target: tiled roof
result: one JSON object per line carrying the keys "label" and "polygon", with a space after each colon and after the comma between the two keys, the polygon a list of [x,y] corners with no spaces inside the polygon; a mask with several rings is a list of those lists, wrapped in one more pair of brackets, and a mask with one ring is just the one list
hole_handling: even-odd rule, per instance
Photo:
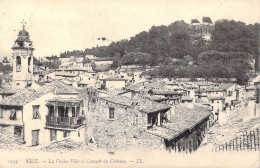
{"label": "tiled roof", "polygon": [[174,106],[174,109],[175,113],[171,123],[164,123],[164,125],[160,127],[156,127],[152,130],[148,130],[147,132],[167,139],[170,140],[176,137],[182,133],[191,129],[198,124],[204,119],[210,115],[213,114],[208,109],[203,107],[194,105],[194,107],[193,108],[189,108],[183,105],[176,105],[178,106]]}
{"label": "tiled roof", "polygon": [[150,113],[159,111],[163,110],[170,109],[170,106],[168,106],[162,103],[159,103],[149,100],[138,97],[135,97],[134,100],[136,102],[138,102],[138,106],[140,107],[140,111],[147,113]]}
{"label": "tiled roof", "polygon": [[52,99],[48,99],[49,102],[81,102],[82,100],[83,99],[73,98],[66,98],[62,97],[58,96],[60,97],[56,97]]}
{"label": "tiled roof", "polygon": [[196,89],[195,92],[197,93],[201,93],[214,92],[220,92],[224,90],[224,89],[219,88],[215,87],[206,87],[208,88],[204,88]]}
{"label": "tiled roof", "polygon": [[134,90],[150,90],[148,89],[157,90],[161,90],[165,88],[165,84],[163,83],[158,83],[155,82],[151,83],[144,83],[144,84],[142,83],[131,85],[127,87],[127,89]]}
{"label": "tiled roof", "polygon": [[122,78],[110,77],[109,78],[105,78],[100,80],[109,81],[126,81],[127,79]]}
{"label": "tiled roof", "polygon": [[0,88],[0,94],[14,94],[19,90],[15,89],[14,89],[10,87],[6,87],[4,88]]}
{"label": "tiled roof", "polygon": [[237,85],[234,83],[219,83],[219,88],[223,90],[225,90],[229,88],[234,85]]}
{"label": "tiled roof", "polygon": [[160,101],[166,100],[170,99],[167,97],[163,97],[156,95],[151,95],[147,94],[145,95],[140,95],[140,97],[147,99],[149,99],[153,101]]}
{"label": "tiled roof", "polygon": [[179,91],[165,90],[153,90],[153,94],[156,95],[180,95],[185,91]]}
{"label": "tiled roof", "polygon": [[63,71],[56,71],[55,74],[55,76],[62,76],[75,77],[78,75],[74,74],[73,74],[69,72]]}
{"label": "tiled roof", "polygon": [[194,89],[199,88],[197,86],[193,85],[185,85],[184,87],[187,89]]}
{"label": "tiled roof", "polygon": [[217,96],[209,95],[207,96],[209,100],[221,100],[225,98],[222,96]]}
{"label": "tiled roof", "polygon": [[57,80],[56,80],[52,82],[47,84],[40,88],[39,87],[39,91],[45,91],[43,90],[47,91],[46,90],[53,93],[58,94],[78,94],[78,93],[75,88],[69,85],[68,85],[61,81]]}
{"label": "tiled roof", "polygon": [[71,71],[89,71],[89,69],[85,67],[83,67],[71,66],[73,67],[61,68],[58,70]]}
{"label": "tiled roof", "polygon": [[193,98],[185,96],[184,95],[181,99],[181,100],[188,101],[192,101],[193,99]]}
{"label": "tiled roof", "polygon": [[195,85],[200,86],[208,86],[211,85],[207,82],[194,82]]}
{"label": "tiled roof", "polygon": [[111,95],[118,95],[130,92],[132,91],[122,90],[116,89],[114,90],[98,90],[97,92],[106,94]]}
{"label": "tiled roof", "polygon": [[22,106],[50,92],[54,94],[78,94],[78,92],[72,87],[60,81],[55,80],[53,82],[46,84],[43,86],[35,90],[30,88],[19,91],[15,94],[1,101],[0,100],[0,105],[17,106]]}
{"label": "tiled roof", "polygon": [[102,99],[103,99],[110,102],[123,105],[128,106],[130,107],[134,105],[138,106],[140,111],[147,113],[150,113],[159,111],[163,110],[170,109],[170,106],[168,106],[164,104],[155,102],[150,100],[139,97],[137,97],[137,96],[132,99],[124,96],[114,95],[115,96],[102,97]]}

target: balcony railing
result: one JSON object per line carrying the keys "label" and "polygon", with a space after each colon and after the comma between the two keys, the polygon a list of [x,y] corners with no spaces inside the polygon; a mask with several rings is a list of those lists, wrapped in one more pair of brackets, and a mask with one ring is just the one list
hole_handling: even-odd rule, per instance
{"label": "balcony railing", "polygon": [[60,128],[72,128],[74,129],[79,127],[83,125],[84,125],[85,117],[81,116],[82,117],[65,117],[49,116],[47,114],[46,119],[46,126],[48,126]]}

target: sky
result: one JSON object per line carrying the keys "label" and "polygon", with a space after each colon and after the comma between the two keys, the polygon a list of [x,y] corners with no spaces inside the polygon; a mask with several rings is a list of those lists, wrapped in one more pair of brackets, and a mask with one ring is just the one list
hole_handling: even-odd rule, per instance
{"label": "sky", "polygon": [[38,57],[54,55],[58,55],[62,52],[70,50],[83,50],[98,45],[106,44],[96,39],[104,37],[108,38],[107,44],[113,41],[117,41],[123,39],[128,39],[140,32],[147,31],[153,26],[168,25],[178,20],[183,20],[189,23],[191,19],[197,19],[201,20],[203,16],[207,16],[211,18],[213,22],[219,19],[226,19],[245,22],[247,24],[253,24],[260,21],[260,0],[167,0],[46,0],[42,1],[38,0],[0,0],[0,57],[11,57],[12,52],[11,48],[17,37],[18,32],[22,29],[22,21],[25,20],[26,22],[25,28],[29,33],[35,49],[34,56]]}

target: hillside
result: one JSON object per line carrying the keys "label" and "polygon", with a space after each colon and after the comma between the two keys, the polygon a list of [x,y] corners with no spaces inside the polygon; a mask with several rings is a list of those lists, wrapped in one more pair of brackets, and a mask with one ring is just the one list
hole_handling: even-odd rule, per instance
{"label": "hillside", "polygon": [[[123,65],[139,64],[140,65],[165,65],[172,70],[177,71],[182,71],[181,75],[177,73],[179,76],[186,77],[191,73],[187,69],[193,69],[193,72],[199,72],[195,76],[217,77],[223,75],[225,76],[238,78],[242,76],[237,74],[235,73],[244,73],[241,75],[243,76],[252,69],[259,70],[259,48],[258,50],[260,24],[258,23],[247,25],[243,22],[225,19],[216,21],[213,26],[211,19],[210,22],[206,22],[200,23],[194,18],[190,24],[186,23],[183,21],[177,21],[167,26],[152,26],[149,31],[143,31],[128,40],[124,39],[120,41],[113,42],[108,46],[95,47],[81,51],[74,51],[62,53],[61,56],[64,57],[72,55],[76,56],[93,55],[100,57],[110,57],[114,58],[113,68]],[[198,61],[198,56],[202,54],[215,55],[211,53],[214,52],[225,57],[218,57],[222,68],[219,68],[219,64],[215,64],[214,72],[201,74],[201,71],[206,71],[209,65],[217,62],[205,62],[201,65]],[[245,61],[233,63],[225,62],[225,58],[232,58],[229,56],[241,55],[245,55],[240,57]],[[241,68],[242,64],[245,68],[240,72],[239,67]],[[173,74],[167,74],[164,76],[173,76]],[[188,65],[191,62],[194,66]],[[256,64],[252,67],[252,62]],[[244,62],[247,62],[246,67]],[[171,67],[175,64],[174,68]],[[189,61],[187,63],[187,57]],[[229,68],[223,68],[227,66]],[[252,56],[254,60],[251,59]],[[176,64],[176,59],[178,60]]]}

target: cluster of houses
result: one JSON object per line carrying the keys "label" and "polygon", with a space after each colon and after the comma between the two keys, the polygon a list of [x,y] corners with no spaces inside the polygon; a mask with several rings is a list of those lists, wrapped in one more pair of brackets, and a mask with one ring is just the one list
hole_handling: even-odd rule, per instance
{"label": "cluster of houses", "polygon": [[[98,148],[103,148],[110,151],[146,148],[153,149],[165,149],[178,152],[192,152],[198,148],[208,130],[216,122],[225,122],[228,117],[228,110],[232,110],[236,105],[247,99],[255,99],[255,91],[259,84],[259,80],[252,81],[249,86],[240,86],[235,83],[218,83],[203,81],[192,82],[185,79],[151,79],[141,73],[146,71],[139,66],[124,66],[104,72],[94,72],[90,63],[83,64],[81,60],[69,59],[63,62],[58,70],[41,70],[34,74],[33,61],[33,45],[29,38],[29,34],[24,28],[19,33],[13,48],[13,70],[11,87],[1,88],[0,113],[0,127],[20,138],[26,146],[43,146],[66,139],[92,144]],[[95,56],[88,56],[90,60],[96,61]],[[105,65],[110,63],[102,60]]]}

